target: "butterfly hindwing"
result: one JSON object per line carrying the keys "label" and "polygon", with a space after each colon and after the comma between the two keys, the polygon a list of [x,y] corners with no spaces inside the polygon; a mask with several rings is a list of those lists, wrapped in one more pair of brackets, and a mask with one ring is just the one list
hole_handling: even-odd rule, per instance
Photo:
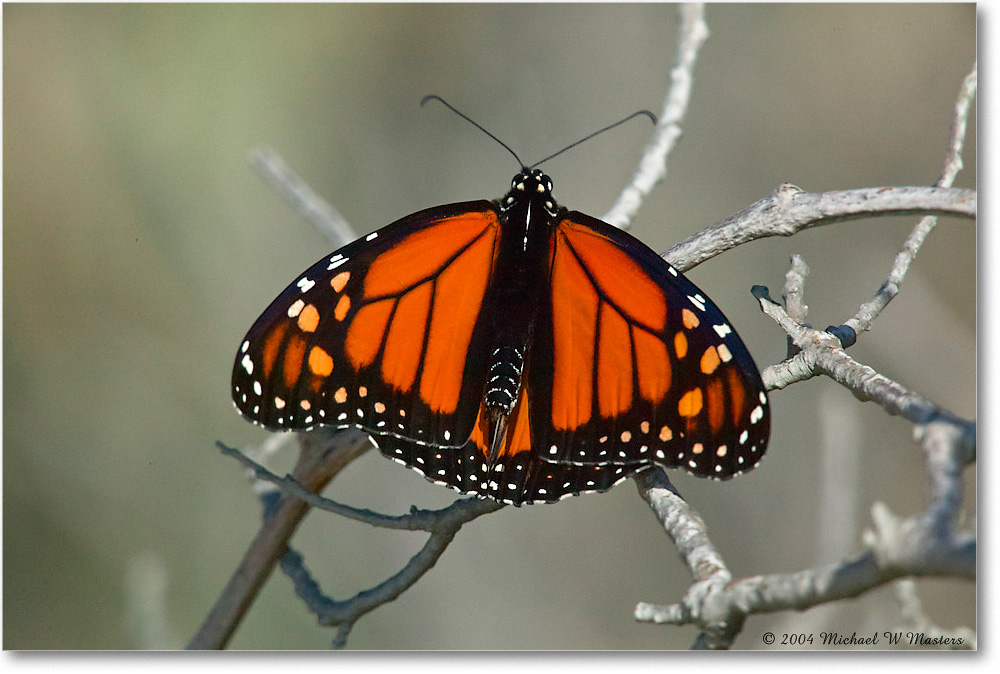
{"label": "butterfly hindwing", "polygon": [[533,435],[537,450],[546,461],[587,465],[654,463],[682,468],[698,475],[723,478],[751,469],[760,459],[769,435],[769,409],[760,376],[747,350],[719,309],[693,284],[642,243],[618,229],[581,213],[566,213],[556,225],[552,242],[550,300],[540,315],[532,349]]}
{"label": "butterfly hindwing", "polygon": [[237,355],[233,377],[233,400],[247,418],[274,429],[301,430],[320,424],[339,426],[357,425],[374,432],[400,435],[420,442],[444,446],[463,444],[475,420],[485,377],[484,353],[489,336],[480,321],[492,270],[499,233],[499,218],[492,203],[481,201],[439,207],[411,215],[350,244],[317,262],[276,298],[249,331]]}

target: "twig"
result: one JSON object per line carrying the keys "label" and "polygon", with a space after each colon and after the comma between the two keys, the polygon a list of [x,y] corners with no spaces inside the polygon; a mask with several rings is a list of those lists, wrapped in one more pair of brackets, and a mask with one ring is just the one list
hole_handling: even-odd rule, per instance
{"label": "twig", "polygon": [[916,583],[911,578],[903,578],[895,583],[894,588],[904,623],[897,631],[902,632],[906,631],[912,636],[910,640],[919,640],[922,646],[928,643],[955,650],[977,650],[977,634],[969,628],[961,627],[949,630],[934,624],[926,615],[916,591]]}
{"label": "twig", "polygon": [[337,635],[333,642],[334,648],[344,647],[349,630],[359,618],[378,607],[395,599],[434,566],[462,525],[480,516],[504,508],[503,504],[487,499],[473,497],[457,500],[447,507],[436,511],[413,509],[407,515],[391,516],[364,509],[353,508],[322,497],[304,487],[292,476],[280,477],[236,449],[217,443],[224,454],[235,458],[252,470],[256,478],[277,486],[286,495],[301,500],[309,505],[378,527],[401,530],[421,530],[431,533],[425,545],[401,570],[385,581],[346,600],[335,601],[325,596],[309,573],[301,555],[287,546],[281,560],[282,570],[292,579],[297,593],[311,611],[318,616],[321,625],[338,627]]}
{"label": "twig", "polygon": [[292,475],[278,476],[239,450],[217,442],[216,444],[225,455],[235,458],[253,471],[257,479],[273,484],[283,492],[296,497],[313,507],[331,512],[347,518],[381,528],[413,531],[417,530],[431,532],[441,528],[441,521],[452,522],[467,516],[471,519],[487,512],[491,512],[501,509],[505,505],[498,502],[477,497],[473,497],[457,500],[446,508],[432,511],[413,508],[408,514],[396,516],[385,515],[368,509],[359,509],[325,498],[303,486]]}
{"label": "twig", "polygon": [[330,204],[315,193],[298,175],[294,173],[278,155],[268,148],[262,147],[255,150],[251,155],[251,164],[261,177],[303,217],[332,242],[336,247],[340,247],[358,237],[345,218]]}
{"label": "twig", "polygon": [[682,133],[681,124],[690,99],[693,79],[693,71],[700,47],[710,34],[704,19],[704,5],[700,3],[690,3],[679,6],[679,35],[675,64],[671,72],[671,84],[653,137],[641,156],[639,164],[629,184],[625,187],[612,207],[603,217],[604,221],[624,229],[628,229],[643,200],[659,182],[665,178],[667,171],[667,160]]}
{"label": "twig", "polygon": [[[793,573],[760,575],[728,582],[724,565],[711,562],[717,572],[693,583],[680,604],[662,605],[639,603],[635,611],[636,620],[677,625],[696,624],[703,630],[695,647],[729,648],[748,615],[792,609],[801,610],[840,599],[857,596],[897,578],[905,576],[942,576],[974,579],[975,575],[976,543],[972,535],[954,533],[951,528],[961,496],[961,480],[956,480],[945,490],[932,490],[934,497],[928,510],[921,516],[902,520],[892,515],[884,505],[876,503],[871,512],[876,530],[866,533],[864,538],[869,550],[860,556],[835,563]],[[954,472],[967,465],[969,456],[966,439],[949,424],[936,424],[922,437],[926,452],[941,455],[939,461],[944,470]]]}
{"label": "twig", "polygon": [[803,323],[808,315],[808,307],[804,301],[804,288],[805,280],[810,272],[808,265],[800,255],[792,255],[790,269],[786,274],[785,283],[782,294],[785,309],[791,318],[797,322]]}
{"label": "twig", "polygon": [[[232,577],[187,648],[195,650],[224,648],[285,549],[285,545],[309,510],[308,504],[294,496],[284,494],[276,500],[265,498],[265,516],[261,526]],[[297,481],[312,491],[319,491],[348,464],[371,446],[366,434],[352,430],[338,432],[320,431],[300,435],[301,450],[293,475]]]}
{"label": "twig", "polygon": [[378,607],[395,599],[432,568],[451,542],[462,525],[480,516],[503,508],[502,504],[486,499],[461,499],[444,509],[430,513],[423,511],[421,528],[428,531],[430,535],[424,545],[399,572],[374,587],[360,592],[347,600],[335,601],[326,596],[309,573],[300,554],[289,548],[282,558],[282,569],[293,581],[297,594],[318,618],[320,624],[324,626],[335,626],[339,629],[333,643],[333,648],[342,648],[346,643],[346,636],[357,620]]}
{"label": "twig", "polygon": [[953,188],[921,187],[877,187],[810,194],[793,185],[784,184],[764,199],[671,247],[662,257],[682,272],[738,245],[769,236],[790,236],[807,228],[877,215],[908,215],[930,213],[975,219],[977,198],[974,190]]}
{"label": "twig", "polygon": [[704,631],[696,643],[697,648],[712,648],[730,643],[740,631],[743,621],[738,611],[725,611],[725,616],[716,615],[715,609],[719,604],[713,600],[733,579],[724,561],[710,540],[703,520],[683,499],[675,489],[662,469],[656,468],[638,473],[633,478],[642,497],[648,504],[672,541],[691,572],[693,581],[682,603],[663,608],[642,602],[637,605],[634,614],[636,620],[675,624],[698,624]]}
{"label": "twig", "polygon": [[[915,226],[897,256],[887,278],[871,300],[861,305],[857,313],[844,323],[857,334],[869,330],[873,322],[898,293],[901,285],[912,262],[926,239],[937,223],[936,216],[924,216]],[[977,68],[976,65],[963,82],[955,108],[949,145],[942,174],[935,186],[940,187],[951,187],[957,174],[963,166],[961,154],[964,145],[969,111],[977,89]]]}
{"label": "twig", "polygon": [[794,357],[774,366],[766,368],[762,375],[766,387],[770,390],[783,388],[791,384],[821,374],[827,375],[851,391],[861,401],[876,401],[890,414],[903,416],[912,422],[920,424],[942,419],[962,425],[969,424],[947,410],[880,374],[870,367],[857,362],[844,351],[839,340],[828,332],[809,328],[792,320],[781,306],[766,296],[766,289],[757,289],[755,293],[765,314],[777,322],[800,351]]}

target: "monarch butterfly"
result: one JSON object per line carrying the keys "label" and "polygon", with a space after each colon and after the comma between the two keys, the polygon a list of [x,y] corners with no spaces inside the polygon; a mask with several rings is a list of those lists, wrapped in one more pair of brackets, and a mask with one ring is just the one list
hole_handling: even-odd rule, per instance
{"label": "monarch butterfly", "polygon": [[364,428],[384,455],[454,489],[514,504],[555,501],[584,492],[602,492],[651,465],[679,467],[697,475],[725,479],[754,467],[764,453],[771,427],[768,400],[755,362],[721,311],[689,280],[636,238],[593,217],[558,206],[551,195],[552,180],[537,168],[521,168],[504,198],[440,206],[414,213],[345,246],[304,271],[257,319],[239,348],[233,370],[232,393],[235,406],[249,420],[275,430],[305,430],[318,425]]}

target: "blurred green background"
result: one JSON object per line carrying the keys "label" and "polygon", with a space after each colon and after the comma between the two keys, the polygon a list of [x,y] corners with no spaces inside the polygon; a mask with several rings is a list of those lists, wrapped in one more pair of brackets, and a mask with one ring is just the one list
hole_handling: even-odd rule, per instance
{"label": "blurred green background", "polygon": [[[234,413],[228,395],[235,348],[256,316],[298,273],[333,248],[251,172],[247,155],[258,145],[270,145],[363,234],[425,206],[502,195],[517,166],[500,147],[441,107],[418,108],[421,95],[441,94],[499,136],[531,162],[639,108],[661,109],[676,45],[677,9],[668,5],[3,5],[3,507],[3,646],[7,649],[181,648],[197,629],[257,529],[261,509],[238,465],[215,450],[215,440],[251,448],[267,436]],[[811,191],[886,185],[931,185],[940,175],[955,96],[976,55],[975,5],[709,5],[710,36],[700,56],[683,139],[671,158],[667,180],[645,204],[631,232],[659,250],[767,195],[786,180]],[[606,494],[578,497],[550,507],[508,508],[466,526],[434,570],[403,596],[360,621],[348,642],[356,649],[656,649],[689,647],[696,629],[638,625],[631,616],[637,601],[676,602],[688,586],[689,574],[630,482]],[[675,484],[706,520],[714,541],[737,576],[798,570],[858,553],[873,501],[910,516],[926,506],[925,470],[909,424],[857,400],[829,380],[821,378],[774,394],[773,441],[759,469],[725,484],[674,474]],[[969,221],[943,220],[919,256],[902,293],[852,351],[856,358],[969,419],[976,414],[976,230]],[[757,308],[748,288],[763,283],[778,297],[791,253],[801,253],[813,269],[805,290],[813,325],[841,323],[881,284],[915,218],[893,218],[843,224],[744,246],[689,273],[736,324],[761,368],[784,358],[785,336]],[[394,573],[423,543],[422,535],[384,531],[313,512],[293,540],[328,593],[342,599]],[[635,167],[650,128],[636,121],[547,164],[560,203],[598,216],[606,211]],[[341,501],[394,513],[448,504],[453,494],[369,452],[340,476],[326,493]],[[759,648],[763,631],[885,631],[901,623],[893,591],[887,588],[809,612],[750,617],[736,647]],[[279,572],[267,584],[235,638],[233,648],[327,648],[332,634],[316,625]],[[976,624],[976,587],[964,581],[919,581],[929,616],[946,627]],[[848,504],[832,508],[820,498],[835,473],[823,460],[824,427],[835,440],[851,430],[860,446],[857,469],[832,487]],[[976,187],[975,116],[958,186]],[[838,522],[849,533],[830,549]],[[972,509],[975,470],[967,476]],[[290,452],[274,468],[289,468]]]}

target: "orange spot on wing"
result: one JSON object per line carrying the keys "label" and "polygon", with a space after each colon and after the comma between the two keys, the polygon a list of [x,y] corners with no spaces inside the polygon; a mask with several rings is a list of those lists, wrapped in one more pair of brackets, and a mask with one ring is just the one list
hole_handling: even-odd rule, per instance
{"label": "orange spot on wing", "polygon": [[552,300],[554,351],[552,400],[551,404],[552,424],[558,430],[572,430],[588,422],[592,415],[593,385],[593,369],[599,299],[590,281],[579,263],[565,245],[556,245],[553,253],[552,272]]}
{"label": "orange spot on wing", "polygon": [[350,297],[347,295],[342,295],[337,304],[334,311],[334,317],[339,321],[343,321],[350,309],[351,303]]}
{"label": "orange spot on wing", "polygon": [[343,271],[332,278],[330,283],[332,287],[337,293],[341,292],[346,285],[350,278],[351,273],[348,271]]}
{"label": "orange spot on wing", "polygon": [[708,421],[713,433],[717,433],[722,426],[725,418],[725,409],[726,403],[723,380],[716,378],[712,378],[708,383],[705,390],[705,405],[707,412]]}
{"label": "orange spot on wing", "polygon": [[691,418],[698,415],[702,408],[703,404],[703,395],[700,388],[694,388],[685,393],[678,402],[678,413],[682,416]]}
{"label": "orange spot on wing", "polygon": [[674,340],[674,348],[678,359],[683,359],[687,353],[688,344],[687,339],[684,333],[679,331],[680,332],[675,333]]}
{"label": "orange spot on wing", "polygon": [[370,298],[398,294],[435,275],[448,264],[450,259],[478,238],[483,236],[490,227],[495,230],[488,239],[495,239],[499,224],[496,214],[491,211],[464,214],[440,220],[432,226],[407,236],[376,258],[369,268],[364,279],[364,298]]}
{"label": "orange spot on wing", "polygon": [[289,340],[284,353],[283,366],[284,382],[286,389],[291,389],[295,384],[300,376],[305,354],[307,343],[299,334],[293,334]]}
{"label": "orange spot on wing", "polygon": [[415,382],[419,368],[432,292],[431,283],[426,282],[401,297],[390,324],[383,354],[381,371],[384,381],[404,392],[409,391]]}
{"label": "orange spot on wing", "polygon": [[345,351],[353,366],[357,370],[371,364],[377,356],[386,331],[391,313],[397,301],[388,299],[361,307],[354,316],[348,329],[345,341]]}
{"label": "orange spot on wing", "polygon": [[600,414],[604,417],[615,417],[629,410],[632,404],[632,352],[628,325],[623,317],[608,305],[603,304],[601,313],[598,352],[598,380],[596,384]]}
{"label": "orange spot on wing", "polygon": [[329,376],[332,372],[334,363],[332,358],[325,350],[315,345],[310,351],[308,359],[308,364],[311,371],[319,377],[324,377]]}
{"label": "orange spot on wing", "polygon": [[666,346],[659,338],[640,328],[632,325],[632,330],[636,359],[636,369],[638,377],[639,392],[642,398],[653,403],[658,403],[664,396],[671,384],[671,368]]}
{"label": "orange spot on wing", "polygon": [[453,413],[457,406],[461,390],[467,355],[473,332],[480,314],[483,300],[490,277],[496,253],[497,237],[494,233],[477,240],[443,270],[437,279],[420,387],[421,398],[436,412]]}
{"label": "orange spot on wing", "polygon": [[660,430],[659,437],[660,440],[666,442],[672,439],[673,435],[672,431],[668,426],[664,425]]}
{"label": "orange spot on wing", "polygon": [[667,310],[665,297],[661,289],[638,264],[635,260],[609,239],[585,226],[564,219],[558,224],[559,246],[564,239],[586,266],[603,294],[623,312],[630,321],[636,322],[655,332],[662,331],[666,323]]}
{"label": "orange spot on wing", "polygon": [[347,401],[347,393],[346,388],[340,387],[334,394],[334,399],[337,403],[342,404]]}
{"label": "orange spot on wing", "polygon": [[270,331],[265,338],[262,354],[262,370],[264,380],[269,378],[275,362],[279,353],[282,341],[288,328],[288,322],[281,322]]}
{"label": "orange spot on wing", "polygon": [[320,316],[318,311],[314,305],[309,304],[302,309],[298,316],[297,324],[300,330],[304,332],[314,332],[318,326]]}
{"label": "orange spot on wing", "polygon": [[718,352],[714,346],[709,346],[704,352],[700,361],[700,369],[703,374],[709,375],[713,373],[719,365],[721,363]]}
{"label": "orange spot on wing", "polygon": [[695,329],[700,324],[700,320],[694,312],[687,308],[682,309],[682,322],[686,329]]}

